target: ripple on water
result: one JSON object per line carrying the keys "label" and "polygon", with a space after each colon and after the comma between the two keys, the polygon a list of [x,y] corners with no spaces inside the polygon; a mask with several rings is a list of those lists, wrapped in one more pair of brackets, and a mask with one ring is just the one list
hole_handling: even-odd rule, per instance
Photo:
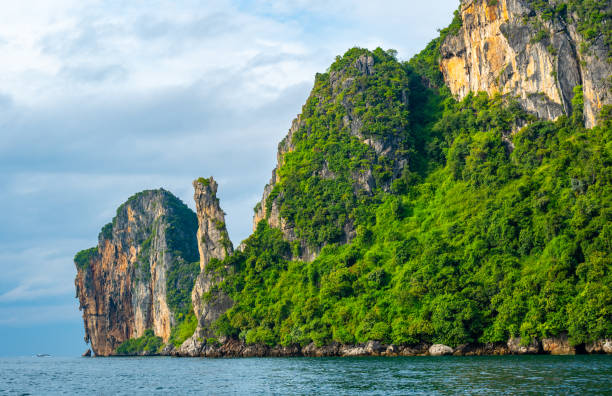
{"label": "ripple on water", "polygon": [[501,357],[438,357],[374,358],[293,358],[209,359],[143,358],[109,358],[105,359],[63,358],[0,358],[0,393],[19,394],[175,394],[198,393],[227,394],[271,394],[275,393],[352,395],[361,393],[386,395],[403,394],[498,394],[527,393],[550,394],[609,394],[612,375],[612,356],[505,356]]}

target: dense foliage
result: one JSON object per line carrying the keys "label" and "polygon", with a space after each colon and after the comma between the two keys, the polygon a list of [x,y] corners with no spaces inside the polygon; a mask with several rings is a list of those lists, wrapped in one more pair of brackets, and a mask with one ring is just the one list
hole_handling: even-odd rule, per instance
{"label": "dense foliage", "polygon": [[[588,130],[583,127],[580,86],[575,91],[574,116],[539,122],[509,99],[474,93],[457,103],[441,84],[437,58],[439,44],[435,41],[406,65],[384,56],[385,51],[375,51],[387,70],[404,70],[397,73],[409,88],[409,105],[396,115],[404,121],[383,117],[392,127],[377,126],[380,130],[403,134],[404,149],[418,159],[410,163],[408,176],[397,177],[390,191],[375,191],[374,199],[366,199],[350,190],[345,175],[372,155],[367,146],[345,135],[332,121],[344,115],[343,109],[332,105],[319,112],[309,101],[303,110],[312,128],[294,137],[295,148],[281,168],[283,182],[275,194],[293,197],[301,206],[282,209],[282,214],[300,226],[300,236],[309,240],[334,242],[325,226],[338,227],[337,216],[351,216],[357,227],[357,237],[349,244],[329,243],[313,263],[290,261],[291,245],[263,220],[241,250],[215,267],[226,277],[220,286],[232,297],[236,304],[215,323],[218,334],[242,338],[248,343],[322,345],[333,341],[351,343],[375,340],[396,343],[440,342],[454,346],[462,343],[506,341],[511,336],[522,336],[524,341],[567,333],[574,345],[612,336],[612,182],[612,117],[609,107],[602,111],[599,126]],[[353,49],[331,67],[332,72],[352,63],[365,50]],[[326,164],[337,175],[328,182],[310,177]],[[318,103],[332,96],[320,97],[325,80],[318,77],[315,90]],[[392,82],[377,80],[381,86]]]}
{"label": "dense foliage", "polygon": [[[358,221],[359,216],[364,215],[358,209],[370,203],[379,201],[379,193],[387,188],[400,170],[401,160],[411,162],[405,169],[406,173],[418,166],[418,155],[413,151],[419,136],[411,134],[408,109],[409,79],[405,69],[394,58],[395,52],[378,49],[372,52],[354,47],[342,57],[338,57],[326,73],[317,74],[314,88],[303,109],[301,117],[302,124],[294,135],[291,144],[294,149],[284,155],[279,172],[280,179],[266,202],[268,214],[274,200],[279,203],[281,216],[294,226],[298,238],[313,246],[343,240],[345,223]],[[378,154],[372,145],[362,144],[366,139],[391,149],[393,155]],[[368,57],[374,62],[373,68],[367,68]],[[360,177],[364,180],[361,186],[355,186]]]}
{"label": "dense foliage", "polygon": [[180,312],[174,315],[178,323],[175,326],[171,328],[171,332],[170,337],[168,342],[172,344],[176,347],[179,347],[185,340],[193,335],[196,329],[197,325],[197,319],[194,313],[191,307],[187,314]]}
{"label": "dense foliage", "polygon": [[120,355],[129,355],[127,356],[143,354],[158,354],[163,346],[163,341],[161,337],[155,336],[153,330],[147,329],[141,337],[130,339],[124,342],[116,349],[115,354]]}
{"label": "dense foliage", "polygon": [[75,264],[77,268],[82,270],[87,269],[89,265],[91,260],[98,255],[98,250],[97,246],[91,248],[80,251],[75,255],[74,260]]}
{"label": "dense foliage", "polygon": [[528,0],[538,13],[541,18],[548,21],[558,19],[575,24],[577,30],[585,40],[581,45],[581,51],[588,51],[589,45],[600,38],[602,43],[608,48],[608,58],[612,57],[612,7],[609,0],[562,0],[558,1],[544,0]]}

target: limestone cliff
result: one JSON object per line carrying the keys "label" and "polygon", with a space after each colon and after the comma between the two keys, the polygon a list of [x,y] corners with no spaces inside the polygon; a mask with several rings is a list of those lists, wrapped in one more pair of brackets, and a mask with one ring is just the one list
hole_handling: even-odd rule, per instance
{"label": "limestone cliff", "polygon": [[[172,327],[176,325],[176,313],[189,309],[189,301],[181,301],[181,291],[185,283],[192,285],[197,273],[190,274],[191,264],[197,260],[197,244],[196,237],[197,219],[195,214],[177,198],[167,191],[161,189],[140,192],[133,196],[117,210],[117,214],[113,221],[104,227],[99,236],[98,246],[78,253],[75,259],[77,274],[75,282],[85,327],[85,342],[91,342],[92,351],[99,356],[111,355],[119,345],[128,339],[142,336],[147,329],[152,329],[154,333],[165,341],[169,339]],[[189,278],[186,282],[178,282],[178,275]]]}
{"label": "limestone cliff", "polygon": [[[441,46],[441,70],[448,86],[457,97],[462,98],[472,91],[485,91],[491,94],[500,93],[517,97],[524,108],[546,119],[554,119],[563,114],[571,114],[574,86],[582,85],[584,93],[584,113],[586,126],[591,127],[596,123],[598,114],[603,105],[612,103],[611,81],[612,63],[608,62],[609,49],[602,34],[588,41],[579,33],[578,22],[579,16],[560,1],[536,2],[529,0],[462,0],[460,10],[462,25],[457,33],[448,35]],[[600,23],[610,24],[609,20]]]}
{"label": "limestone cliff", "polygon": [[234,251],[226,229],[224,213],[220,206],[219,201],[216,195],[218,186],[216,181],[211,177],[207,179],[201,178],[193,182],[198,225],[197,234],[197,240],[200,258],[200,271],[191,294],[193,308],[198,322],[197,327],[193,335],[183,343],[179,349],[179,355],[197,356],[204,345],[206,338],[214,336],[211,324],[224,312],[231,307],[231,301],[227,295],[213,286],[221,281],[206,269],[212,259],[222,260]]}

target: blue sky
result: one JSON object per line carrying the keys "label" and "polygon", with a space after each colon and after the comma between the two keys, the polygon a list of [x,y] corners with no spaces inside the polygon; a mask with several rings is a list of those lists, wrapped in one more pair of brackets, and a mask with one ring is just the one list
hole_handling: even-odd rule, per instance
{"label": "blue sky", "polygon": [[193,209],[191,180],[212,174],[218,181],[221,204],[226,213],[231,240],[237,244],[251,233],[252,211],[275,164],[276,148],[308,95],[316,72],[325,71],[335,57],[352,46],[394,48],[405,61],[437,35],[436,30],[449,24],[459,0],[427,2],[408,0],[353,1],[283,0],[142,1],[26,0],[2,3],[0,15],[0,145],[0,274],[0,356],[40,353],[75,355],[86,349],[74,286],[75,271],[72,259],[76,251],[96,245],[98,230],[113,217],[116,207],[139,190],[163,187],[173,192]]}

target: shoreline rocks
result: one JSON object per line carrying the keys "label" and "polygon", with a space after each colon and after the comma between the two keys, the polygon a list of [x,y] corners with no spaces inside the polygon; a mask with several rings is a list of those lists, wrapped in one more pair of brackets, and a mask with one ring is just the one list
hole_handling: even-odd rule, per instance
{"label": "shoreline rocks", "polygon": [[552,355],[576,355],[576,347],[570,345],[567,335],[562,335],[557,337],[546,338],[542,339],[542,347],[543,351],[548,353]]}
{"label": "shoreline rocks", "polygon": [[612,353],[612,339],[604,339],[585,345],[574,346],[570,345],[566,334],[541,340],[533,340],[526,345],[522,345],[521,339],[517,337],[510,338],[507,343],[500,342],[480,344],[480,343],[463,344],[454,348],[443,344],[431,344],[423,343],[415,345],[404,345],[384,344],[378,341],[369,341],[365,344],[345,345],[334,342],[328,345],[318,346],[312,343],[302,347],[298,345],[282,346],[278,345],[272,347],[261,344],[246,345],[243,340],[227,339],[223,343],[205,344],[195,352],[184,354],[182,348],[177,349],[165,347],[160,354],[164,356],[186,357],[234,358],[257,357],[374,357],[382,356],[386,357],[409,356],[493,356],[535,354],[563,355]]}
{"label": "shoreline rocks", "polygon": [[535,339],[526,344],[523,343],[521,337],[512,337],[508,340],[507,345],[510,353],[513,354],[523,355],[524,354],[539,354],[542,350],[540,341],[536,340]]}
{"label": "shoreline rocks", "polygon": [[430,356],[441,356],[452,355],[453,353],[453,348],[450,347],[446,345],[440,344],[433,344],[428,350]]}
{"label": "shoreline rocks", "polygon": [[589,354],[612,354],[612,339],[602,339],[585,345],[585,352]]}

